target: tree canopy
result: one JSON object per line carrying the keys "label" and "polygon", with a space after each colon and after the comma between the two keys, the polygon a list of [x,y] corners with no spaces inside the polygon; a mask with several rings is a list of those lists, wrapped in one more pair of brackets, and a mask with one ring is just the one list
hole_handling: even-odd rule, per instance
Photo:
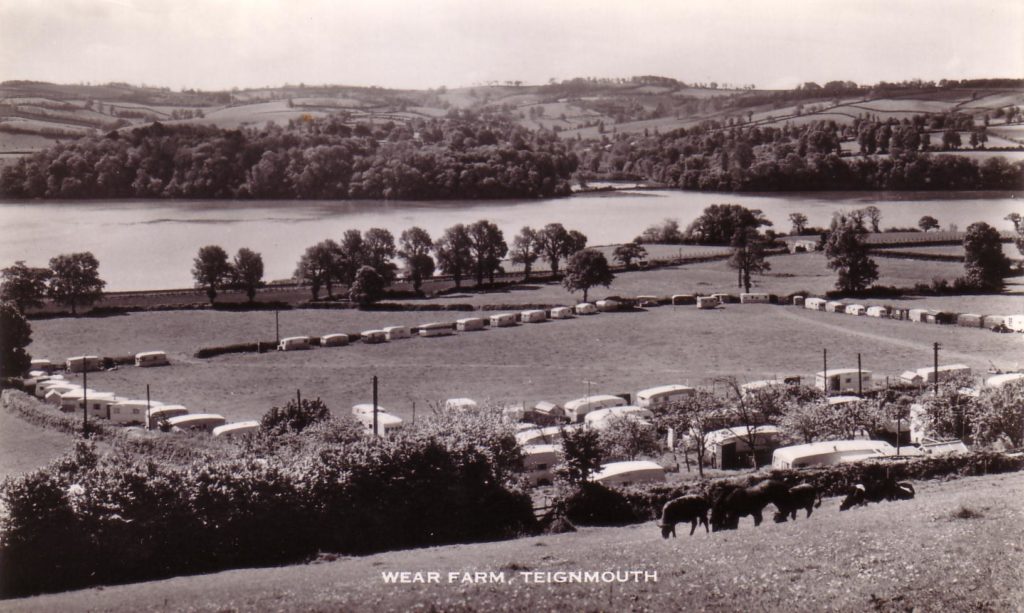
{"label": "tree canopy", "polygon": [[60,255],[51,259],[49,265],[52,274],[48,286],[48,294],[56,303],[69,306],[73,314],[77,313],[77,305],[91,305],[102,298],[102,291],[106,284],[99,276],[98,268],[99,263],[90,251]]}
{"label": "tree canopy", "polygon": [[568,261],[562,284],[570,292],[583,291],[583,302],[587,301],[589,288],[599,285],[608,287],[615,278],[603,253],[593,250],[585,249],[574,254]]}

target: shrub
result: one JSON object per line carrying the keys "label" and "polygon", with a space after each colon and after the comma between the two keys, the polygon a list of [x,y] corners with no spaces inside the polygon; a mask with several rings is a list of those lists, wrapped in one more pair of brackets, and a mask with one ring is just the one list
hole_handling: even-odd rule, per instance
{"label": "shrub", "polygon": [[312,425],[330,418],[330,411],[324,402],[318,398],[314,400],[303,399],[299,400],[291,400],[282,408],[274,407],[261,418],[261,429],[270,434],[283,434],[289,432],[300,432]]}

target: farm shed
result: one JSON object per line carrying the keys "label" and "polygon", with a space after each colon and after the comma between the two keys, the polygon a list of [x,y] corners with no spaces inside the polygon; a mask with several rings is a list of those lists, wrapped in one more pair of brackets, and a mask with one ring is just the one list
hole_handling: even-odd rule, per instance
{"label": "farm shed", "polygon": [[860,386],[858,384],[858,368],[846,368],[844,369],[830,369],[826,372],[820,371],[815,374],[815,387],[827,393],[836,392],[857,392],[859,387],[866,390],[871,388],[872,372],[868,370],[860,370]]}
{"label": "farm shed", "polygon": [[578,303],[574,308],[576,315],[590,315],[595,314],[598,312],[597,308],[593,303]]}
{"label": "farm shed", "polygon": [[849,315],[860,316],[865,315],[866,309],[865,305],[857,304],[846,305],[845,313]]}
{"label": "farm shed", "polygon": [[984,316],[982,322],[982,327],[990,329],[995,329],[1005,325],[1006,318],[1004,316],[994,315]]}
{"label": "farm shed", "polygon": [[919,323],[923,323],[927,321],[928,309],[910,309],[907,313],[907,318],[911,321]]}
{"label": "farm shed", "polygon": [[237,422],[221,425],[213,428],[212,433],[214,437],[231,437],[237,435],[242,435],[255,432],[260,428],[260,422],[255,420],[248,420],[246,421]]}
{"label": "farm shed", "polygon": [[307,336],[298,336],[294,337],[289,337],[280,339],[277,349],[278,351],[282,351],[305,350],[310,348],[310,338]]}
{"label": "farm shed", "polygon": [[147,411],[157,407],[163,406],[163,403],[151,400],[147,404],[147,400],[137,399],[125,399],[111,405],[109,414],[111,422],[124,424],[135,423],[144,424],[146,421]]}
{"label": "farm shed", "polygon": [[792,304],[795,306],[802,306],[804,305],[805,297],[801,295],[797,295],[792,297]]}
{"label": "farm shed", "polygon": [[54,370],[54,366],[49,359],[32,359],[30,363],[30,369],[35,370],[40,370],[49,373]]}
{"label": "farm shed", "polygon": [[957,325],[962,327],[981,328],[984,315],[968,313],[969,314],[961,314],[957,316],[956,323]]}
{"label": "farm shed", "polygon": [[721,300],[716,296],[698,296],[696,302],[697,308],[705,310],[715,309],[721,304]]}
{"label": "farm shed", "polygon": [[446,410],[454,410],[458,411],[473,410],[480,408],[477,402],[469,398],[452,398],[446,400],[444,405]]}
{"label": "farm shed", "polygon": [[828,301],[825,305],[825,311],[833,313],[845,313],[846,304],[840,301]]}
{"label": "farm shed", "polygon": [[320,337],[320,343],[322,347],[332,347],[349,345],[349,338],[347,334],[339,333],[334,333]]}
{"label": "farm shed", "polygon": [[402,339],[410,338],[410,329],[406,326],[389,326],[382,329],[384,330],[385,336],[388,341],[392,341]]}
{"label": "farm shed", "polygon": [[[952,377],[964,375],[967,376],[971,375],[972,370],[969,366],[962,364],[951,364],[937,367],[939,383]],[[934,366],[918,368],[916,371],[922,378],[925,383],[934,383],[936,372]]]}
{"label": "farm shed", "polygon": [[625,461],[623,462],[615,462],[603,465],[601,469],[590,477],[592,481],[606,486],[627,486],[640,483],[665,482],[665,469],[656,463],[649,461]]}
{"label": "farm shed", "polygon": [[523,454],[523,470],[531,486],[552,485],[554,476],[553,470],[559,459],[560,445],[554,444],[525,445],[522,450]]}
{"label": "farm shed", "polygon": [[531,310],[525,310],[520,313],[520,318],[523,323],[537,323],[546,321],[547,317],[545,310],[535,309]]}
{"label": "farm shed", "polygon": [[696,304],[696,296],[689,294],[677,294],[671,296],[671,305],[691,305]]}
{"label": "farm shed", "polygon": [[673,402],[680,400],[693,394],[695,390],[691,387],[677,384],[671,384],[644,389],[637,392],[636,396],[637,402],[637,406],[644,408],[659,408]]}
{"label": "farm shed", "polygon": [[151,430],[159,428],[161,421],[175,417],[189,414],[188,409],[182,405],[164,405],[162,406],[152,407],[149,412],[147,428]]}
{"label": "farm shed", "polygon": [[740,293],[740,304],[766,304],[770,302],[769,294],[765,293]]}
{"label": "farm shed", "polygon": [[1004,323],[1006,327],[1015,332],[1024,332],[1024,314],[1016,314],[1012,315],[1006,316]]}
{"label": "farm shed", "polygon": [[629,419],[642,422],[650,422],[654,417],[653,413],[649,409],[628,405],[599,409],[589,412],[585,417],[584,421],[587,426],[602,429],[614,423],[614,419]]}
{"label": "farm shed", "polygon": [[620,303],[614,300],[600,300],[596,302],[597,311],[604,312],[613,312],[619,310],[621,306]]}
{"label": "farm shed", "polygon": [[138,367],[150,367],[168,365],[169,361],[165,352],[163,351],[148,351],[137,353],[134,357],[135,365]]}
{"label": "farm shed", "polygon": [[819,311],[825,311],[826,300],[821,298],[813,297],[807,297],[804,301],[803,305],[805,309]]}
{"label": "farm shed", "polygon": [[563,430],[572,426],[549,426],[542,428],[534,428],[518,432],[515,436],[518,444],[522,446],[545,443],[550,444],[561,442]]}
{"label": "farm shed", "polygon": [[226,422],[225,418],[219,414],[207,413],[201,413],[199,414],[189,414],[172,417],[167,420],[168,424],[173,432],[188,432],[195,431],[210,432],[219,426],[223,426]]}
{"label": "farm shed", "polygon": [[569,307],[556,307],[551,309],[550,315],[551,319],[567,319],[572,317],[572,309]]}
{"label": "farm shed", "polygon": [[769,464],[772,459],[772,453],[778,446],[780,431],[778,427],[771,425],[759,425],[751,429],[757,453],[752,454],[746,427],[736,427],[720,429],[709,433],[705,436],[705,443],[713,467],[724,469],[750,468],[754,459],[758,466]]}
{"label": "farm shed", "polygon": [[887,318],[889,314],[887,307],[883,306],[874,305],[867,308],[865,314],[870,317],[883,318]]}
{"label": "farm shed", "polygon": [[516,325],[516,316],[512,313],[503,313],[491,315],[489,319],[491,327],[508,327]]}
{"label": "farm shed", "polygon": [[627,404],[626,400],[619,396],[603,394],[597,394],[575,399],[565,403],[563,407],[566,416],[570,422],[577,423],[583,422],[587,413],[594,410],[618,406],[623,406]]}
{"label": "farm shed", "polygon": [[102,361],[99,356],[90,355],[88,356],[79,356],[67,358],[66,363],[66,370],[70,372],[99,371],[102,366]]}
{"label": "farm shed", "polygon": [[812,443],[778,448],[774,452],[772,458],[772,467],[778,469],[798,468],[815,465],[831,465],[883,456],[896,456],[896,448],[884,441],[876,440],[837,440]]}
{"label": "farm shed", "polygon": [[429,323],[418,325],[418,333],[420,337],[433,337],[446,336],[454,334],[453,324],[438,322]]}
{"label": "farm shed", "polygon": [[456,321],[456,329],[459,331],[473,331],[482,330],[485,326],[485,321],[481,318],[464,318]]}
{"label": "farm shed", "polygon": [[986,386],[998,388],[1019,381],[1024,381],[1024,373],[1020,372],[1015,373],[1007,373],[994,375],[985,380]]}
{"label": "farm shed", "polygon": [[360,338],[363,343],[372,344],[377,344],[387,342],[387,335],[383,330],[377,329],[373,330],[368,330],[364,331],[360,334]]}

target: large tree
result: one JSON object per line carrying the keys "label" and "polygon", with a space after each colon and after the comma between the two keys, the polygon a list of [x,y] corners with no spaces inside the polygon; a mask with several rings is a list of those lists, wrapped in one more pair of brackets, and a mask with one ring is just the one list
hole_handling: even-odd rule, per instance
{"label": "large tree", "polygon": [[587,241],[586,236],[576,230],[568,231],[561,223],[550,223],[538,232],[538,239],[541,251],[547,260],[553,273],[558,274],[560,260],[568,258],[577,252],[585,248]]}
{"label": "large tree", "polygon": [[313,300],[317,300],[321,288],[326,286],[329,296],[333,296],[333,282],[338,279],[341,268],[342,257],[339,245],[331,239],[327,239],[306,249],[297,265],[294,277],[300,281],[310,283]]}
{"label": "large tree", "polygon": [[802,213],[794,212],[795,213],[790,213],[788,217],[792,224],[791,234],[795,235],[802,235],[808,223],[808,217]]}
{"label": "large tree", "polygon": [[997,442],[1005,437],[1013,448],[1018,448],[1024,445],[1024,382],[1018,381],[995,388],[990,388],[984,391],[975,407],[974,426],[977,442],[989,444]]}
{"label": "large tree", "polygon": [[826,240],[825,250],[829,268],[838,272],[836,288],[845,292],[855,292],[864,290],[878,279],[877,265],[870,257],[864,238],[864,230],[848,219],[840,219],[834,225]]}
{"label": "large tree", "polygon": [[474,263],[477,285],[482,285],[484,276],[489,276],[490,282],[493,283],[495,274],[508,250],[502,231],[492,222],[485,220],[481,220],[469,226],[468,232]]}
{"label": "large tree", "polygon": [[593,250],[585,249],[574,254],[568,261],[562,284],[570,292],[583,291],[583,302],[587,301],[589,289],[597,285],[608,287],[615,278],[603,253]]}
{"label": "large tree", "polygon": [[648,254],[645,248],[638,242],[634,241],[617,246],[613,252],[613,258],[617,261],[622,263],[627,269],[631,268],[632,264],[635,260],[640,260],[646,258]]}
{"label": "large tree", "polygon": [[743,287],[745,292],[751,292],[751,274],[762,274],[770,270],[770,264],[765,257],[765,242],[755,229],[747,228],[738,230],[731,244],[732,249],[728,264],[732,269],[737,270],[738,278],[738,286]]}
{"label": "large tree", "polygon": [[90,251],[60,255],[51,259],[49,265],[52,272],[48,286],[48,294],[56,303],[69,306],[73,314],[77,314],[77,305],[90,305],[102,299],[102,291],[106,284],[99,276],[98,268],[99,263]]}
{"label": "large tree", "polygon": [[371,228],[363,233],[363,242],[365,257],[364,265],[368,265],[374,268],[388,284],[394,281],[396,274],[397,267],[391,260],[395,257],[397,252],[393,236],[388,230],[381,228]]}
{"label": "large tree", "polygon": [[49,269],[28,267],[23,261],[17,261],[14,265],[2,270],[2,284],[0,284],[0,300],[12,302],[23,314],[29,307],[41,307],[46,293],[47,283],[52,274]]}
{"label": "large tree", "polygon": [[435,242],[435,250],[439,267],[445,273],[452,276],[456,287],[459,288],[464,277],[471,273],[473,262],[472,242],[467,227],[461,223],[446,229],[442,236]]}
{"label": "large tree", "polygon": [[[726,422],[721,400],[707,390],[697,389],[691,394],[673,402],[659,406],[654,410],[656,423],[665,430],[671,429],[675,434],[675,440],[689,440],[696,455],[699,474],[703,478],[703,468],[707,450],[707,436],[710,432],[723,427]],[[683,453],[689,453],[686,448]]]}
{"label": "large tree", "polygon": [[432,276],[435,269],[435,263],[430,253],[434,245],[429,233],[418,226],[404,230],[400,237],[400,247],[397,254],[406,261],[410,279],[413,283],[414,291],[419,292],[421,288],[423,280]]}
{"label": "large tree", "polygon": [[339,247],[340,259],[340,269],[339,279],[342,283],[350,285],[353,281],[356,273],[360,267],[367,263],[366,247],[364,243],[362,234],[357,230],[351,229],[344,233]]}
{"label": "large tree", "polygon": [[10,302],[0,302],[0,376],[7,377],[15,377],[23,375],[29,368],[31,363],[31,356],[24,350],[31,342],[31,327],[17,306]]}
{"label": "large tree", "polygon": [[929,215],[925,215],[920,218],[918,225],[922,231],[927,232],[934,229],[938,229],[940,225],[937,219]]}
{"label": "large tree", "polygon": [[240,248],[234,258],[231,268],[232,281],[235,286],[244,290],[250,303],[254,301],[257,290],[263,286],[264,264],[261,255],[247,248]]}
{"label": "large tree", "polygon": [[1010,267],[1010,261],[1003,252],[1000,233],[996,229],[984,222],[977,222],[968,226],[963,243],[965,251],[965,267],[967,280],[973,286],[989,290],[1001,290],[1004,283],[1003,278],[1008,274]]}
{"label": "large tree", "polygon": [[760,209],[748,209],[738,204],[714,204],[705,208],[701,216],[694,220],[686,230],[686,238],[700,244],[707,244],[728,245],[739,229],[752,229],[756,230],[763,226],[773,226],[772,222],[766,218]]}
{"label": "large tree", "polygon": [[514,237],[510,252],[511,262],[522,265],[524,269],[524,281],[528,281],[531,273],[533,264],[538,260],[541,254],[541,247],[537,231],[525,225],[520,231],[520,233]]}
{"label": "large tree", "polygon": [[192,275],[195,282],[195,288],[204,289],[211,304],[215,301],[219,289],[228,283],[231,279],[232,271],[228,255],[222,247],[215,245],[200,247],[197,257],[193,261]]}
{"label": "large tree", "polygon": [[1014,212],[1006,216],[1005,219],[1013,223],[1015,232],[1014,239],[1014,243],[1019,253],[1024,257],[1024,218],[1018,213]]}
{"label": "large tree", "polygon": [[592,428],[565,428],[562,432],[561,459],[557,472],[564,480],[573,485],[581,485],[588,482],[590,475],[600,470],[603,452],[600,443],[600,435],[598,431]]}
{"label": "large tree", "polygon": [[383,295],[387,284],[384,278],[378,273],[376,269],[370,266],[363,266],[357,272],[356,277],[349,291],[349,299],[353,302],[357,303],[360,307],[365,307],[379,300]]}

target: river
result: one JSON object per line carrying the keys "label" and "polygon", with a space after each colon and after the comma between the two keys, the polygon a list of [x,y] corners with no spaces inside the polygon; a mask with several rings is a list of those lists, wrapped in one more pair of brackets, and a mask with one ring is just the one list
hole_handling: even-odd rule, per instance
{"label": "river", "polygon": [[90,251],[100,260],[100,272],[110,291],[191,287],[191,263],[199,247],[218,243],[231,254],[245,246],[263,254],[267,279],[288,279],[305,248],[325,238],[339,239],[345,230],[384,227],[398,237],[403,230],[417,224],[437,238],[447,226],[486,218],[500,226],[509,244],[522,226],[540,227],[553,221],[583,232],[594,246],[631,240],[647,227],[668,218],[677,219],[684,228],[710,203],[733,203],[762,210],[779,231],[789,231],[788,214],[801,211],[813,226],[827,226],[833,212],[874,205],[882,210],[882,226],[914,227],[923,215],[932,215],[945,227],[954,224],[962,230],[973,221],[984,221],[1003,230],[1013,227],[1004,217],[1014,211],[1024,214],[1023,194],[975,192],[934,193],[892,192],[729,194],[661,190],[590,193],[559,199],[519,201],[447,201],[443,202],[373,201],[171,201],[164,200],[0,202],[0,267],[22,259],[32,266],[45,266],[51,257],[63,253]]}

